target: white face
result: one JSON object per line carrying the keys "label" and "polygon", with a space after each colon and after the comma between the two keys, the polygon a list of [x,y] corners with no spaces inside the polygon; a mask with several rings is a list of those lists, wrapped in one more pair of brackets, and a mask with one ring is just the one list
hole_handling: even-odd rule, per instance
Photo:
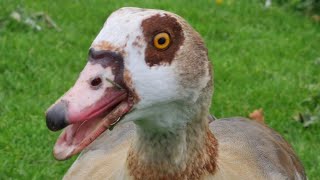
{"label": "white face", "polygon": [[[135,105],[135,109],[143,109],[159,103],[177,100],[177,99],[181,98],[178,91],[178,83],[174,69],[176,68],[173,62],[171,65],[163,65],[149,66],[145,60],[145,54],[147,43],[145,40],[142,27],[142,21],[154,15],[158,14],[163,15],[163,12],[148,10],[147,12],[137,8],[124,8],[115,12],[108,18],[100,32],[90,47],[99,50],[97,49],[102,49],[104,44],[107,44],[113,48],[123,53],[125,70],[131,78],[132,84],[130,85],[139,98],[139,102]],[[136,18],[132,18],[133,15]]]}
{"label": "white face", "polygon": [[[177,44],[176,50],[169,52],[175,56],[171,63],[165,62],[151,65],[147,61],[146,53],[148,44],[152,43],[152,40],[157,33],[167,31],[165,27],[160,26],[161,29],[152,31],[150,37],[146,37],[145,32],[147,27],[143,27],[143,22],[155,16],[163,17],[168,16],[168,12],[156,10],[147,10],[136,8],[123,8],[110,15],[100,32],[93,42],[91,48],[98,50],[103,49],[107,49],[119,51],[123,55],[125,71],[125,82],[138,97],[137,103],[134,106],[135,111],[129,115],[122,122],[143,118],[150,116],[154,118],[156,114],[162,115],[163,113],[167,113],[177,106],[181,106],[181,102],[186,101],[191,101],[195,102],[198,97],[200,92],[207,84],[211,80],[207,65],[202,68],[205,78],[201,77],[199,81],[194,77],[195,82],[188,82],[196,84],[191,88],[181,85],[181,75],[185,75],[184,66],[178,63],[188,63],[177,60],[182,50],[187,52],[192,51],[187,49],[183,44]],[[175,38],[186,38],[171,34],[172,38],[172,44],[179,42]],[[175,27],[168,27],[170,30],[175,31]],[[157,53],[161,54],[166,52],[159,50]],[[170,23],[164,23],[163,26],[170,25]],[[181,29],[182,36],[185,36],[183,30]],[[170,13],[169,16],[176,16]],[[126,79],[128,76],[130,80]],[[198,87],[198,89],[193,87]]]}

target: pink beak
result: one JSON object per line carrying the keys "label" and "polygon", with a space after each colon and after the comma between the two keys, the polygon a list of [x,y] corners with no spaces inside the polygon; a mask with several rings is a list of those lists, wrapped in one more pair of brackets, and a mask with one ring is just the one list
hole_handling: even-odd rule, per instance
{"label": "pink beak", "polygon": [[60,160],[66,159],[79,152],[88,145],[102,133],[131,109],[132,105],[132,102],[130,102],[129,93],[125,87],[125,84],[123,80],[123,71],[124,67],[123,63],[123,59],[121,55],[114,52],[105,50],[97,51],[90,49],[88,62],[74,86],[54,104],[46,111],[46,120],[48,128],[53,131],[56,131],[67,127],[58,139],[54,149],[54,156]]}

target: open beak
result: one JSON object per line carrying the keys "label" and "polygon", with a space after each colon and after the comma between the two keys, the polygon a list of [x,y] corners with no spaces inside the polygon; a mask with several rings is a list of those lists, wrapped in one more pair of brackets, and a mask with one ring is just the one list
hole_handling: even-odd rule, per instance
{"label": "open beak", "polygon": [[127,89],[123,80],[123,70],[124,68],[122,56],[120,54],[110,51],[103,50],[97,51],[90,49],[88,62],[75,84],[69,91],[47,110],[46,115],[46,122],[49,129],[55,131],[65,128],[59,137],[55,145],[53,153],[55,158],[58,160],[64,160],[80,152],[106,130],[117,123],[124,115],[130,111],[133,105],[132,97]]}

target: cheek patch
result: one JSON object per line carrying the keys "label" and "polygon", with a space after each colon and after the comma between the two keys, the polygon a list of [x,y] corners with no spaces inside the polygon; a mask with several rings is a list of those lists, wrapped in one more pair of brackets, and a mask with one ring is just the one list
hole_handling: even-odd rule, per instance
{"label": "cheek patch", "polygon": [[[162,15],[158,14],[142,21],[142,25],[145,42],[146,40],[147,46],[145,52],[145,58],[146,62],[150,67],[156,65],[171,64],[171,63],[184,40],[184,37],[182,28],[178,21],[173,17],[167,14]],[[168,48],[164,50],[160,50],[153,46],[153,42],[154,36],[163,32],[168,33],[171,39],[171,43]]]}

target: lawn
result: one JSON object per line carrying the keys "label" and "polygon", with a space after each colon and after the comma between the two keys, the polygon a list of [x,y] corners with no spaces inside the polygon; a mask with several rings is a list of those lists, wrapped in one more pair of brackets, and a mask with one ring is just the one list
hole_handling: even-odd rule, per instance
{"label": "lawn", "polygon": [[[263,1],[250,0],[244,1],[226,0],[220,5],[216,5],[214,1],[204,0],[193,2],[187,2],[182,0],[172,1],[108,0],[100,0],[88,1],[80,0],[68,1],[64,0],[48,1],[20,0],[22,1],[0,0],[0,151],[0,179],[60,179],[71,164],[75,158],[62,162],[56,161],[52,155],[52,148],[59,133],[50,132],[46,127],[44,116],[45,110],[72,85],[85,64],[89,46],[99,31],[108,15],[118,8],[125,6],[133,6],[162,9],[172,11],[184,17],[203,37],[209,50],[209,55],[214,65],[215,85],[215,93],[211,110],[216,117],[246,116],[255,109],[263,108],[265,112],[266,123],[279,132],[291,143],[304,165],[309,179],[317,179],[320,175],[320,123],[305,128],[292,117],[302,110],[300,104],[303,100],[320,91],[320,25],[313,22],[307,17],[293,10],[274,6],[268,9],[263,8]],[[28,13],[43,11],[52,18],[61,29],[61,31],[44,27],[43,31],[36,31],[18,23],[11,22],[8,17],[17,7],[21,7]]]}

